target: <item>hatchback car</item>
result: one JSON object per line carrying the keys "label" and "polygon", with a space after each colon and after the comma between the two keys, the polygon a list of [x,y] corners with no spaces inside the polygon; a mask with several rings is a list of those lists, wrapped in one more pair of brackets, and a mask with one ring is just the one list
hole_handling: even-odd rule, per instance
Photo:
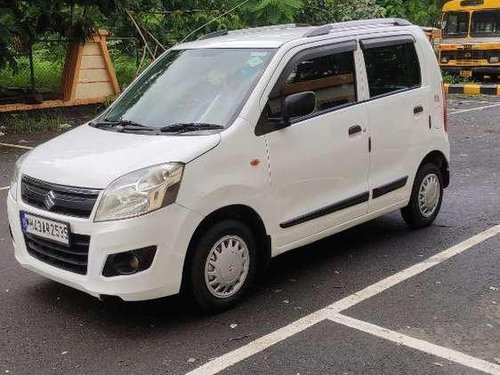
{"label": "hatchback car", "polygon": [[421,228],[430,225],[439,213],[444,188],[449,184],[449,152],[445,99],[440,71],[432,47],[420,28],[400,19],[377,19],[308,27],[286,25],[210,34],[200,40],[179,45],[163,54],[99,117],[35,148],[18,160],[8,198],[8,214],[16,256],[21,265],[51,279],[98,297],[115,296],[127,301],[148,300],[184,292],[205,311],[219,311],[237,303],[273,257],[398,209],[410,227]]}

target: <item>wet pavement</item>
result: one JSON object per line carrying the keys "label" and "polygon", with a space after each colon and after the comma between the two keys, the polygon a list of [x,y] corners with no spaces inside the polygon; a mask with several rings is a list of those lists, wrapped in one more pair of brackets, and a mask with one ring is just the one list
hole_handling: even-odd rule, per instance
{"label": "wet pavement", "polygon": [[[22,269],[14,260],[5,212],[6,189],[0,192],[0,250],[0,373],[19,374],[183,374],[255,340],[430,257],[493,226],[500,224],[500,101],[492,97],[450,97],[450,115],[452,154],[452,183],[445,193],[442,210],[434,226],[417,232],[407,229],[397,212],[273,259],[270,270],[242,304],[230,311],[214,316],[199,315],[182,306],[176,297],[156,301],[118,304],[104,304],[89,296]],[[500,235],[479,243],[460,254],[439,264],[344,311],[344,315],[492,363],[500,359]],[[474,374],[483,373],[467,366],[330,321],[324,320],[223,370],[228,374]],[[8,185],[15,159],[24,150],[0,146],[0,188]],[[9,143],[25,140],[24,145],[36,145],[54,134],[9,137]],[[472,109],[498,105],[480,110]]]}

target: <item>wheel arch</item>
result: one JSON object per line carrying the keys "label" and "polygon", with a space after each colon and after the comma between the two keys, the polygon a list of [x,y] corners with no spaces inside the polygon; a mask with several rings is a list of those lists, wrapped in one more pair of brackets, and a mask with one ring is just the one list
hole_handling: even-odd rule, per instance
{"label": "wheel arch", "polygon": [[435,150],[426,155],[420,164],[417,170],[418,170],[424,165],[428,163],[435,164],[439,169],[442,175],[443,179],[443,188],[449,187],[450,181],[450,176],[449,163],[445,155],[441,151]]}
{"label": "wheel arch", "polygon": [[267,232],[263,221],[260,215],[252,208],[247,205],[231,205],[220,208],[207,215],[199,224],[191,237],[188,247],[183,268],[182,284],[184,289],[189,278],[187,277],[195,245],[205,231],[217,222],[226,219],[234,219],[239,220],[248,225],[257,240],[258,252],[257,267],[260,272],[265,271],[269,264],[271,257],[271,237]]}

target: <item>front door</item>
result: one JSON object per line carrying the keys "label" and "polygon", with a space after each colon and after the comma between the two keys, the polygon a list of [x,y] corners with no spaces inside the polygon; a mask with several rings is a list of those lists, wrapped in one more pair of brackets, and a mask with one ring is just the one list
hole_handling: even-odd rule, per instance
{"label": "front door", "polygon": [[354,52],[358,46],[355,41],[302,51],[292,58],[272,92],[267,107],[267,118],[279,117],[284,96],[312,90],[316,97],[316,109],[310,115],[292,119],[290,127],[274,131],[271,125],[263,131],[268,146],[273,200],[279,224],[278,232],[274,239],[279,249],[366,214],[368,210],[368,140],[365,104],[357,103],[357,94]]}

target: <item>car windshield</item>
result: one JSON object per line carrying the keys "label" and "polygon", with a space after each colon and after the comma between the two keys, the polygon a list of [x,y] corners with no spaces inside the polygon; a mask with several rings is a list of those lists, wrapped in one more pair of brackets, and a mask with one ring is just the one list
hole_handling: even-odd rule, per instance
{"label": "car windshield", "polygon": [[443,21],[443,35],[447,37],[460,37],[467,36],[468,32],[469,24],[469,13],[465,12],[450,12],[444,14]]}
{"label": "car windshield", "polygon": [[133,83],[127,92],[100,118],[107,123],[128,124],[131,129],[136,124],[144,128],[163,129],[171,129],[182,132],[184,124],[186,127],[185,131],[204,130],[228,127],[233,118],[266,68],[275,50],[271,49],[188,49],[184,50],[172,50],[160,58],[146,73]]}
{"label": "car windshield", "polygon": [[473,13],[472,18],[472,28],[471,32],[472,36],[496,36],[500,35],[500,10],[492,10],[488,11],[477,11]]}

